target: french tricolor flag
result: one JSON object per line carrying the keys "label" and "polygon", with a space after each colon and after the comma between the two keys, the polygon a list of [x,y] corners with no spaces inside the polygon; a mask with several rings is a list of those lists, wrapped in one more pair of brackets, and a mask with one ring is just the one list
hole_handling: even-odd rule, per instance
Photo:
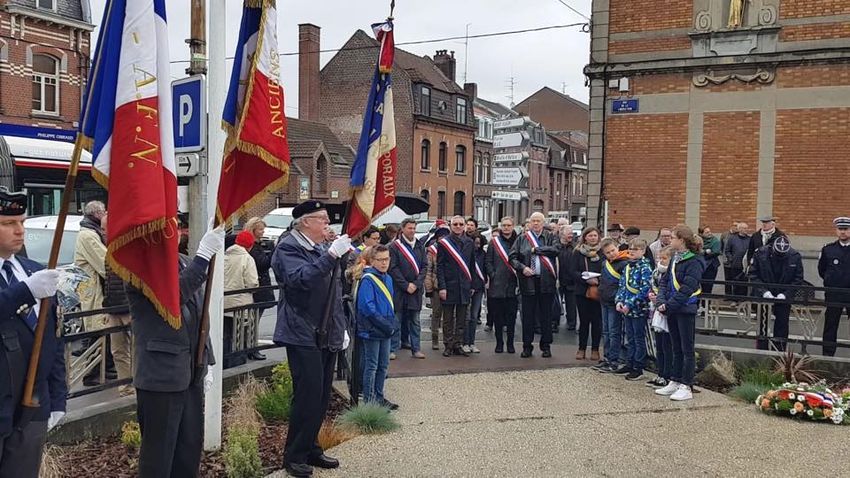
{"label": "french tricolor flag", "polygon": [[92,175],[109,193],[108,262],[116,273],[143,293],[172,327],[180,328],[180,307],[178,282],[177,183],[175,169],[169,60],[165,0],[110,0],[106,6],[80,121],[80,141],[94,155]]}
{"label": "french tricolor flag", "polygon": [[391,75],[394,54],[393,23],[389,20],[383,23],[371,25],[380,46],[378,59],[367,104],[356,158],[352,167],[350,185],[354,190],[352,203],[347,220],[346,233],[352,237],[356,237],[368,228],[373,218],[388,210],[394,204],[396,188],[396,170],[397,158]]}
{"label": "french tricolor flag", "polygon": [[241,213],[266,196],[265,190],[275,190],[285,186],[288,180],[290,157],[286,135],[287,129],[277,36],[277,13],[275,0],[246,0],[243,4],[243,13],[229,90],[223,114],[223,127],[228,134],[225,149],[218,195],[218,222],[225,222],[232,216]]}

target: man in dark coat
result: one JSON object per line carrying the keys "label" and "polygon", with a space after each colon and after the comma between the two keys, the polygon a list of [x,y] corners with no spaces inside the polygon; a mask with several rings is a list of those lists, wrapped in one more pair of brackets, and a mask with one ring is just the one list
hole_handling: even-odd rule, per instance
{"label": "man in dark coat", "polygon": [[505,349],[505,344],[508,353],[515,354],[514,339],[518,304],[517,299],[517,277],[516,272],[510,262],[509,255],[517,236],[515,231],[513,218],[508,216],[501,219],[500,224],[500,230],[494,234],[485,255],[485,272],[489,279],[488,298],[488,309],[493,315],[496,344],[495,353],[502,353]]}
{"label": "man in dark coat", "polygon": [[[53,298],[60,277],[56,270],[47,270],[37,263],[20,255],[24,242],[24,223],[27,201],[25,193],[12,193],[0,187],[0,335],[5,346],[0,348],[0,478],[38,478],[44,443],[49,429],[55,426],[65,414],[67,389],[63,345],[56,337],[57,323]],[[51,298],[32,398],[38,399],[39,407],[31,414],[22,412],[21,402],[37,324],[40,301],[45,298]]]}
{"label": "man in dark coat", "polygon": [[567,330],[575,331],[577,322],[577,308],[575,296],[575,288],[572,258],[574,250],[572,228],[568,225],[563,225],[560,230],[560,235],[561,247],[558,257],[559,287],[559,292],[565,308]]}
{"label": "man in dark coat", "polygon": [[766,215],[759,218],[762,226],[750,239],[749,245],[746,258],[748,264],[752,263],[753,258],[755,254],[762,246],[769,245],[779,237],[786,236],[785,233],[776,227],[776,218],[772,215]]}
{"label": "man in dark coat", "polygon": [[[772,342],[777,350],[784,351],[789,331],[789,320],[791,308],[791,302],[794,298],[796,287],[803,284],[804,273],[801,255],[791,247],[788,238],[783,235],[774,240],[770,246],[764,246],[757,251],[749,270],[750,281],[753,286],[753,296],[776,301],[773,305],[773,312],[775,319],[773,333],[773,338],[778,339]],[[768,317],[764,316],[759,319],[759,335],[767,336]],[[768,349],[768,340],[759,338],[756,348],[764,350]]]}
{"label": "man in dark coat", "polygon": [[[621,251],[628,251],[629,247],[629,243],[632,239],[639,238],[641,234],[641,230],[639,228],[632,226],[625,228],[622,234],[624,242],[621,243],[618,248]],[[651,248],[647,245],[644,255],[649,261],[651,266],[655,266],[655,260]]]}
{"label": "man in dark coat", "polygon": [[[735,234],[730,234],[727,238],[724,244],[724,255],[725,259],[724,268],[724,279],[728,282],[735,281],[746,282],[746,277],[744,271],[744,262],[750,243],[751,238],[748,232],[748,224],[742,222],[737,224],[737,230]],[[725,284],[725,294],[729,295],[742,296],[747,294],[747,287],[739,285]]]}
{"label": "man in dark coat", "polygon": [[474,269],[474,242],[464,234],[465,222],[463,216],[454,216],[450,222],[451,234],[439,241],[437,257],[437,287],[442,309],[444,348],[443,355],[447,357],[453,354],[465,356],[470,355],[462,349],[463,332],[473,291],[472,286],[472,276]]}
{"label": "man in dark coat", "polygon": [[426,271],[426,251],[423,242],[416,239],[416,221],[410,218],[402,220],[400,234],[398,238],[390,244],[390,255],[391,261],[389,271],[394,287],[393,299],[396,318],[400,326],[400,339],[393,338],[391,352],[398,350],[399,345],[396,340],[400,341],[400,348],[409,348],[414,358],[424,359],[425,355],[421,351],[420,341],[421,327],[419,316],[422,306],[423,289]]}
{"label": "man in dark coat", "polygon": [[[818,272],[823,281],[824,287],[833,288],[825,293],[826,302],[830,303],[826,309],[823,336],[823,342],[836,342],[840,320],[843,310],[850,316],[850,217],[838,217],[833,222],[836,229],[837,241],[823,246],[818,263]],[[837,348],[833,345],[823,345],[823,355],[834,356]]]}
{"label": "man in dark coat", "polygon": [[[138,289],[129,285],[126,288],[132,322],[132,330],[135,343],[133,361],[135,365],[134,383],[137,397],[137,415],[142,437],[139,461],[139,476],[143,478],[168,477],[175,478],[197,476],[203,444],[204,406],[204,394],[209,378],[207,366],[214,363],[210,342],[199,344],[199,333],[203,314],[204,290],[209,261],[217,252],[223,252],[224,230],[220,227],[206,232],[200,241],[196,255],[191,260],[185,256],[179,256],[179,279],[181,314],[180,329],[175,329],[160,316],[152,302]],[[205,361],[201,364],[196,364],[198,346],[205,346]]]}
{"label": "man in dark coat", "polygon": [[284,467],[291,476],[311,476],[314,466],[322,468],[335,468],[340,465],[338,461],[325,455],[317,440],[318,433],[325,417],[331,394],[335,356],[348,345],[347,320],[343,310],[342,293],[342,275],[338,270],[351,245],[351,239],[346,235],[339,236],[327,247],[322,247],[324,227],[330,222],[326,207],[320,201],[310,200],[300,204],[293,209],[295,227],[288,236],[279,241],[272,258],[272,267],[282,289],[283,298],[279,303],[278,315],[274,338],[276,344],[285,346],[293,381],[293,395],[291,413],[284,453]]}
{"label": "man in dark coat", "polygon": [[539,324],[541,332],[540,347],[543,357],[551,357],[552,330],[551,321],[552,306],[557,290],[558,275],[554,265],[560,250],[560,242],[555,236],[544,230],[545,217],[542,213],[536,212],[529,217],[529,230],[517,238],[511,250],[510,259],[512,265],[517,273],[521,295],[523,347],[521,357],[527,358],[532,356],[535,324]]}

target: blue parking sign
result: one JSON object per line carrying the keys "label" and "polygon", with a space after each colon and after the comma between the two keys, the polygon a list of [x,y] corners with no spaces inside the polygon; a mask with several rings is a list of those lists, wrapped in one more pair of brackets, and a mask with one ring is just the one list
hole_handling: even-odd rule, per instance
{"label": "blue parking sign", "polygon": [[203,75],[195,75],[172,82],[172,97],[175,152],[195,152],[203,150],[206,144],[206,92],[205,79]]}

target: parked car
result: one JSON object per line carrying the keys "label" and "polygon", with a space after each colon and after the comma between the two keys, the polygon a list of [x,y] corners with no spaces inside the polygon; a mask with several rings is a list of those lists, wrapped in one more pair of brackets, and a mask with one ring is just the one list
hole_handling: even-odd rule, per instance
{"label": "parked car", "polygon": [[576,236],[580,236],[584,228],[584,224],[580,221],[576,221],[571,224],[571,228],[574,235]]}
{"label": "parked car", "polygon": [[272,242],[273,244],[277,242],[279,236],[289,228],[293,220],[292,214],[294,207],[286,207],[284,208],[278,208],[273,210],[262,219],[266,224],[265,232],[263,238]]}
{"label": "parked car", "polygon": [[[47,265],[51,249],[58,216],[53,215],[49,216],[37,216],[24,219],[26,256],[31,259],[43,265]],[[68,265],[74,263],[74,255],[77,236],[80,230],[80,226],[83,216],[69,215],[66,219],[62,241],[59,251],[58,266]]]}
{"label": "parked car", "polygon": [[420,222],[417,222],[416,226],[416,230],[415,237],[418,239],[427,237],[429,232],[435,226],[435,221],[424,221]]}

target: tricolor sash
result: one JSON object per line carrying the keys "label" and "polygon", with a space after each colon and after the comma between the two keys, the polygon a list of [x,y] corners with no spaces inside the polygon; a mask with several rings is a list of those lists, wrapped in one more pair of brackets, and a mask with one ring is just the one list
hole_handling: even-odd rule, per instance
{"label": "tricolor sash", "polygon": [[510,263],[508,254],[505,247],[501,242],[503,240],[497,234],[492,242],[495,246],[496,253],[502,260],[510,271],[516,276],[516,270],[512,267]]}
{"label": "tricolor sash", "polygon": [[402,254],[414,270],[417,276],[418,276],[420,272],[420,268],[414,255],[407,245],[403,243],[402,239],[397,239],[395,242],[397,247]]}
{"label": "tricolor sash", "polygon": [[464,273],[469,281],[471,282],[472,278],[470,270],[468,266],[464,260],[461,254],[455,247],[447,237],[440,239],[439,241],[446,249],[449,254],[454,260],[458,265]]}
{"label": "tricolor sash", "polygon": [[[556,272],[553,264],[549,258],[543,255],[539,255],[539,259],[555,278],[557,279],[558,276]],[[535,248],[539,248],[539,244],[535,236],[530,231],[526,231],[526,236]]]}
{"label": "tricolor sash", "polygon": [[475,266],[476,272],[479,278],[481,279],[482,283],[486,283],[486,281],[484,275],[479,266],[477,262],[476,261]]}

